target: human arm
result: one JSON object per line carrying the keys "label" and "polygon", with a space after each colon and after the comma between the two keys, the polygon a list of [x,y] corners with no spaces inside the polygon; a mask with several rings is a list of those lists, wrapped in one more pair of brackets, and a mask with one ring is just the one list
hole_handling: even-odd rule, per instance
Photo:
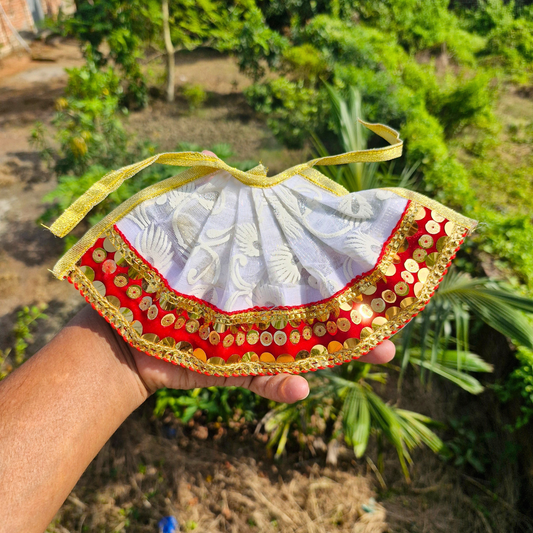
{"label": "human arm", "polygon": [[[181,389],[211,386],[243,386],[261,395],[280,402],[295,402],[308,394],[308,383],[303,377],[283,375],[255,377],[222,378],[210,377],[178,367],[131,349],[109,325],[90,307],[86,307],[46,346],[0,384],[0,533],[40,533],[45,529],[88,465],[119,425],[157,389],[164,386]],[[364,358],[371,362],[385,362],[394,355],[394,347],[387,341]]]}

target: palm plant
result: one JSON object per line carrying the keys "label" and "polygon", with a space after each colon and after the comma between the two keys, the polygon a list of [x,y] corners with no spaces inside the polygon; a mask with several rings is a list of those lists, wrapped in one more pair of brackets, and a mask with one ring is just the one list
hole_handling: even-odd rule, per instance
{"label": "palm plant", "polygon": [[[473,278],[466,274],[452,269],[422,314],[413,319],[395,339],[397,344],[397,357],[400,361],[398,385],[410,364],[420,372],[421,379],[426,383],[434,373],[454,383],[470,393],[479,394],[484,387],[472,373],[491,372],[492,366],[470,351],[469,342],[470,326],[473,320],[483,322],[519,344],[533,348],[533,328],[523,312],[533,313],[533,300],[519,296],[503,283],[485,278]],[[335,439],[342,435],[357,457],[364,456],[371,435],[375,435],[380,451],[385,440],[392,444],[396,451],[405,477],[409,477],[408,467],[412,462],[410,451],[415,447],[425,445],[435,452],[448,453],[441,439],[430,429],[436,422],[421,414],[386,403],[374,390],[373,383],[385,383],[389,374],[374,365],[354,362],[335,369],[322,371],[309,378],[312,383],[311,392],[308,398],[294,405],[280,405],[268,413],[262,422],[270,437],[269,446],[277,445],[276,456],[283,454],[291,428],[295,427],[300,435],[318,430],[316,420],[334,421],[334,429],[329,438]],[[392,166],[378,168],[376,164],[365,165],[359,163],[339,168],[321,168],[322,172],[352,191],[373,187],[396,185],[405,187],[411,184],[416,167],[404,169],[399,176],[394,175]],[[327,86],[339,142],[345,151],[366,149],[365,133],[357,118],[361,118],[361,97],[356,89],[350,87],[348,100],[343,99],[332,87]],[[324,145],[317,136],[313,137],[314,144],[319,156],[329,155]]]}

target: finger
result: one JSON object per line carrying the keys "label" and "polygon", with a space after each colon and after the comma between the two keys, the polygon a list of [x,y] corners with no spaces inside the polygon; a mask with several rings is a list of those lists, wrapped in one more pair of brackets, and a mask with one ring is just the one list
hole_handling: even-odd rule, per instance
{"label": "finger", "polygon": [[202,152],[203,154],[212,156],[218,158],[218,157],[214,152],[207,150],[203,150]]}
{"label": "finger", "polygon": [[279,374],[274,376],[259,376],[254,378],[249,385],[250,390],[266,398],[282,403],[293,403],[307,397],[309,393],[309,385],[307,381],[304,377],[300,376],[284,374]]}
{"label": "finger", "polygon": [[377,364],[382,364],[387,363],[394,358],[396,349],[394,344],[390,340],[386,340],[367,354],[359,358],[358,361],[366,363]]}

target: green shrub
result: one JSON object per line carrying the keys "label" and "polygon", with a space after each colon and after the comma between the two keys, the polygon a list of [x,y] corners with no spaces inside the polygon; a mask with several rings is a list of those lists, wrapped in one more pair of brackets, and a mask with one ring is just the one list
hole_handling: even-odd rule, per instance
{"label": "green shrub", "polygon": [[266,116],[268,125],[278,140],[289,147],[300,147],[309,137],[312,131],[317,128],[320,122],[320,115],[325,106],[325,94],[311,88],[307,88],[302,80],[293,82],[284,77],[281,77],[263,84],[254,84],[245,90],[246,97],[251,106],[258,112]]}
{"label": "green shrub", "polygon": [[30,141],[45,153],[46,159],[55,159],[55,172],[60,173],[83,173],[92,165],[113,166],[122,165],[128,150],[128,139],[119,116],[124,116],[126,111],[120,104],[122,89],[119,77],[111,67],[105,70],[98,69],[93,61],[88,61],[83,67],[67,69],[68,81],[64,96],[56,101],[56,113],[52,122],[57,131],[55,138],[59,144],[59,150],[51,149],[42,125],[37,124],[32,132]]}
{"label": "green shrub", "polygon": [[509,429],[518,429],[529,423],[532,419],[533,415],[533,351],[525,348],[520,348],[517,353],[517,358],[519,362],[519,366],[511,373],[503,384],[500,384],[495,388],[502,402],[508,402],[512,400],[519,402],[520,407],[520,414]]}
{"label": "green shrub", "polygon": [[181,89],[181,91],[188,104],[190,109],[193,110],[200,108],[204,104],[207,99],[207,94],[202,85],[200,84],[185,84]]}

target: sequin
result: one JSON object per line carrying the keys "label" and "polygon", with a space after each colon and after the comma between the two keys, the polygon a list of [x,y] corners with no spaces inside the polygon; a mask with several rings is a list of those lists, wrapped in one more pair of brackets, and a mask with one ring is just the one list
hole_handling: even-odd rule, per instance
{"label": "sequin", "polygon": [[455,228],[455,223],[450,221],[448,221],[445,225],[444,229],[446,234],[449,236],[452,235]]}
{"label": "sequin", "polygon": [[184,352],[191,353],[192,355],[193,351],[193,347],[189,342],[183,341],[181,341],[176,344],[176,349],[178,349]]}
{"label": "sequin", "polygon": [[259,333],[255,330],[250,330],[246,335],[246,339],[248,343],[248,344],[252,345],[256,344],[259,340]]}
{"label": "sequin", "polygon": [[384,317],[376,317],[372,322],[372,328],[375,328],[373,329],[380,327],[384,325],[388,322],[386,318]]}
{"label": "sequin", "polygon": [[114,260],[118,266],[124,266],[126,265],[126,261],[122,254],[121,253],[117,251],[114,255],[113,260],[114,258]]}
{"label": "sequin", "polygon": [[394,291],[400,296],[404,296],[408,294],[409,290],[409,289],[408,285],[404,282],[398,282],[394,287]]}
{"label": "sequin", "polygon": [[127,277],[123,275],[118,275],[113,279],[115,286],[121,288],[127,285],[128,281]]}
{"label": "sequin", "polygon": [[445,246],[447,242],[448,238],[443,236],[444,237],[439,238],[436,244],[436,248],[438,252],[441,252]]}
{"label": "sequin", "polygon": [[138,335],[142,335],[143,327],[141,322],[136,320],[137,321],[132,322],[131,326]]}
{"label": "sequin", "polygon": [[274,334],[273,338],[276,345],[280,346],[284,345],[287,341],[287,336],[285,332],[281,331],[276,331]]}
{"label": "sequin", "polygon": [[328,321],[326,324],[326,328],[329,334],[331,335],[335,335],[337,332],[337,324],[333,321]]}
{"label": "sequin", "polygon": [[370,295],[374,294],[377,290],[377,287],[374,285],[369,285],[369,286],[362,290],[361,292],[366,295]]}
{"label": "sequin", "polygon": [[200,360],[204,362],[207,360],[206,353],[203,349],[199,348],[195,348],[193,352],[193,356]]}
{"label": "sequin", "polygon": [[352,308],[352,304],[347,302],[343,302],[340,304],[340,308],[342,311],[349,312],[350,312]]}
{"label": "sequin", "polygon": [[273,363],[275,362],[275,358],[271,353],[265,352],[260,355],[260,361],[263,362],[269,363]]}
{"label": "sequin", "polygon": [[444,221],[445,219],[446,218],[435,211],[432,211],[431,214],[432,219],[438,223],[440,223]]}
{"label": "sequin", "polygon": [[187,320],[185,328],[187,332],[192,334],[197,332],[199,328],[199,323],[196,319],[192,319],[188,321]]}
{"label": "sequin", "polygon": [[407,271],[403,271],[401,274],[402,279],[407,283],[411,284],[414,283],[414,275]]}
{"label": "sequin", "polygon": [[119,310],[119,311],[122,315],[128,322],[132,322],[134,317],[133,313],[129,308],[125,307],[121,307]]}
{"label": "sequin", "polygon": [[278,355],[277,362],[280,363],[289,363],[294,362],[294,357],[288,354],[283,354],[279,356]]}
{"label": "sequin", "polygon": [[238,363],[241,361],[241,357],[237,354],[233,354],[227,359],[226,364],[233,364]]}
{"label": "sequin", "polygon": [[270,326],[270,322],[268,321],[266,322],[261,322],[257,324],[258,329],[262,331],[263,331],[267,330]]}
{"label": "sequin", "polygon": [[151,333],[147,333],[142,335],[142,338],[150,342],[157,343],[159,342],[159,337],[155,334]]}
{"label": "sequin", "polygon": [[310,340],[312,336],[313,332],[312,328],[309,326],[305,326],[302,331],[302,335],[305,340]]}
{"label": "sequin", "polygon": [[225,365],[225,360],[220,357],[210,357],[207,362],[212,365],[221,366]]}
{"label": "sequin", "polygon": [[186,319],[183,317],[178,317],[175,324],[174,329],[181,329],[185,324],[186,323]]}
{"label": "sequin", "polygon": [[214,346],[218,345],[220,342],[220,335],[218,332],[214,331],[212,331],[209,335],[209,342]]}
{"label": "sequin", "polygon": [[414,293],[416,297],[418,297],[424,286],[424,284],[420,282],[417,282],[414,286]]}
{"label": "sequin", "polygon": [[406,270],[412,273],[414,273],[418,271],[419,270],[419,266],[417,262],[413,259],[407,259],[404,264]]}
{"label": "sequin", "polygon": [[237,346],[242,346],[244,343],[246,339],[246,335],[242,331],[238,331],[235,337],[235,342]]}
{"label": "sequin", "polygon": [[176,342],[174,338],[167,336],[169,337],[166,337],[159,342],[159,344],[173,348],[175,346]]}
{"label": "sequin", "polygon": [[117,308],[121,307],[120,306],[120,301],[117,297],[110,295],[108,296],[106,296],[106,300],[113,306]]}
{"label": "sequin", "polygon": [[86,276],[89,281],[94,281],[95,277],[95,273],[93,269],[91,267],[87,266],[81,266],[80,269],[82,273]]}
{"label": "sequin", "polygon": [[428,233],[432,234],[436,234],[440,232],[440,225],[436,222],[432,220],[431,220],[426,223],[425,228]]}
{"label": "sequin", "polygon": [[364,304],[360,306],[359,310],[361,314],[364,318],[370,318],[373,316],[373,312],[371,308],[368,305]]}
{"label": "sequin", "polygon": [[394,254],[392,257],[392,263],[396,265],[401,263],[401,259],[399,255],[400,254]]}
{"label": "sequin", "polygon": [[382,298],[388,303],[393,303],[395,302],[397,298],[395,293],[393,291],[389,290],[385,290],[382,294]]}
{"label": "sequin", "polygon": [[117,267],[117,265],[115,261],[111,259],[108,259],[102,263],[102,271],[106,274],[112,274],[116,271]]}
{"label": "sequin", "polygon": [[149,293],[153,293],[157,291],[157,285],[155,284],[153,284],[144,279],[142,281],[142,288],[145,292]]}
{"label": "sequin", "polygon": [[289,323],[293,328],[298,328],[302,322],[301,319],[296,319],[294,320],[290,320]]}
{"label": "sequin", "polygon": [[387,319],[390,321],[399,313],[400,313],[400,308],[398,307],[393,306],[388,308],[385,313]]}
{"label": "sequin", "polygon": [[116,252],[116,249],[111,242],[109,238],[105,238],[104,242],[103,243],[103,247],[107,252],[112,253]]}
{"label": "sequin", "polygon": [[107,257],[107,252],[102,248],[96,248],[93,252],[92,254],[92,258],[95,263],[102,263]]}
{"label": "sequin", "polygon": [[419,245],[423,248],[428,249],[432,247],[434,243],[434,238],[429,235],[422,235],[418,241]]}
{"label": "sequin", "polygon": [[395,265],[391,263],[387,269],[386,273],[384,274],[388,277],[391,277],[395,275],[396,271],[396,269]]}
{"label": "sequin", "polygon": [[174,314],[169,313],[169,314],[164,315],[162,319],[161,320],[161,324],[163,327],[167,327],[172,325],[175,322],[176,318]]}
{"label": "sequin", "polygon": [[313,327],[313,331],[316,336],[320,337],[324,336],[327,332],[327,330],[324,324],[322,323],[316,323]]}
{"label": "sequin", "polygon": [[425,283],[429,274],[429,269],[427,268],[424,268],[420,269],[418,273],[417,272],[418,279],[420,282]]}
{"label": "sequin", "polygon": [[337,323],[338,329],[342,332],[347,332],[350,330],[351,326],[350,322],[348,319],[344,318],[338,318]]}
{"label": "sequin", "polygon": [[417,222],[413,222],[407,233],[407,236],[410,237],[415,236],[419,229],[419,227]]}
{"label": "sequin", "polygon": [[424,207],[420,206],[419,206],[415,215],[415,220],[423,220],[426,216],[426,211]]}
{"label": "sequin", "polygon": [[312,356],[325,355],[328,353],[327,349],[324,345],[318,344],[311,349],[310,354]]}
{"label": "sequin", "polygon": [[310,354],[309,351],[305,350],[301,350],[296,354],[295,359],[297,361],[302,360],[308,358]]}
{"label": "sequin", "polygon": [[199,336],[202,340],[207,340],[207,337],[208,339],[210,332],[210,327],[204,324],[200,327],[198,332]]}
{"label": "sequin", "polygon": [[376,313],[380,313],[384,311],[386,306],[386,305],[383,299],[379,298],[376,298],[372,300],[370,305],[371,305],[372,310]]}
{"label": "sequin", "polygon": [[285,328],[287,325],[288,321],[284,319],[275,319],[273,320],[272,321],[272,326],[276,329],[280,330]]}
{"label": "sequin", "polygon": [[438,253],[436,252],[429,254],[426,259],[426,265],[431,268],[434,266],[438,258]]}
{"label": "sequin", "polygon": [[364,327],[366,328],[363,328],[360,334],[360,338],[362,339],[366,338],[372,334],[373,332],[372,328],[368,327]]}
{"label": "sequin", "polygon": [[[418,263],[420,263],[424,261],[426,256],[427,256],[427,252],[423,249],[419,248],[413,252],[413,259]],[[413,271],[416,272],[416,271],[417,270]]]}
{"label": "sequin", "polygon": [[416,302],[417,301],[416,298],[408,297],[410,298],[405,298],[405,299],[401,301],[400,305],[402,309],[405,309]]}
{"label": "sequin", "polygon": [[353,350],[356,349],[359,343],[359,339],[355,338],[350,338],[345,340],[343,345],[345,349],[349,350]]}
{"label": "sequin", "polygon": [[100,296],[105,296],[106,292],[106,288],[104,284],[100,281],[94,281],[93,284],[94,287]]}
{"label": "sequin", "polygon": [[154,304],[153,306],[152,304],[148,310],[147,315],[148,319],[153,320],[158,316],[158,311],[159,313],[158,307]]}
{"label": "sequin", "polygon": [[265,331],[261,333],[260,337],[260,341],[263,346],[269,346],[271,345],[273,341],[273,337],[271,333],[267,331]]}
{"label": "sequin", "polygon": [[343,349],[343,345],[340,342],[336,341],[331,341],[328,345],[328,347],[327,348],[329,353],[335,353]]}
{"label": "sequin", "polygon": [[233,345],[235,338],[231,333],[229,333],[224,337],[223,341],[223,345],[226,349],[227,348]]}
{"label": "sequin", "polygon": [[132,299],[136,299],[140,297],[142,293],[142,292],[141,288],[137,285],[130,285],[126,291],[126,295],[130,298]]}
{"label": "sequin", "polygon": [[152,298],[147,296],[144,296],[139,303],[139,308],[143,311],[145,311],[149,309],[152,304]]}
{"label": "sequin", "polygon": [[292,330],[289,335],[289,339],[292,344],[297,344],[300,342],[301,336],[299,331],[297,330]]}
{"label": "sequin", "polygon": [[227,327],[224,323],[216,321],[215,321],[213,325],[213,330],[220,334],[220,333],[224,333],[226,331]]}
{"label": "sequin", "polygon": [[169,296],[164,294],[163,294],[159,300],[159,304],[162,309],[166,311],[172,311],[176,309],[177,305],[171,302]]}
{"label": "sequin", "polygon": [[243,353],[242,360],[244,362],[251,362],[255,355],[256,357],[257,355],[256,353],[252,351],[249,351],[244,354]]}

